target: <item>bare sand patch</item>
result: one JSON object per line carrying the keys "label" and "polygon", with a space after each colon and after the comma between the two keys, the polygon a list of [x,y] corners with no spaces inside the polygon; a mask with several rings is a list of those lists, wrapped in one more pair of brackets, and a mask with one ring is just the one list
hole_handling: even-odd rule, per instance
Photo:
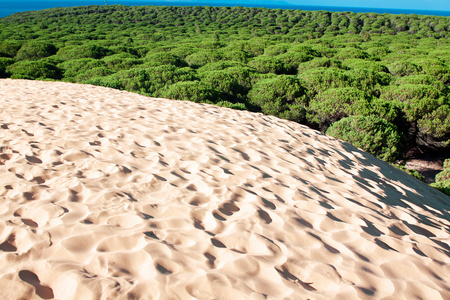
{"label": "bare sand patch", "polygon": [[270,116],[187,102],[153,98],[108,88],[67,83],[0,79],[0,296],[5,299],[384,299],[450,299],[450,223],[449,216],[450,198],[399,170],[348,144],[323,135],[304,126]]}

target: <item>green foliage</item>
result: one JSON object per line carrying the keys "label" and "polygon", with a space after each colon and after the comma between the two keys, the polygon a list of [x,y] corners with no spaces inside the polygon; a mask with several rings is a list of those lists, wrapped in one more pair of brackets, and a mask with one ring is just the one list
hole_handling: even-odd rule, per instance
{"label": "green foliage", "polygon": [[[322,55],[323,54],[319,51],[310,46],[302,44],[299,44],[294,46],[288,51],[291,52],[301,53],[304,54],[306,56],[314,58],[317,57],[321,57]],[[324,48],[320,48],[318,49],[325,50],[325,48]]]}
{"label": "green foliage", "polygon": [[0,57],[0,78],[6,78],[10,76],[9,72],[6,71],[7,67],[10,65],[14,64],[14,59],[5,57]]}
{"label": "green foliage", "polygon": [[416,75],[421,73],[421,68],[415,64],[411,62],[407,61],[401,61],[399,62],[395,62],[387,66],[391,74],[395,76],[405,76]]}
{"label": "green foliage", "polygon": [[343,70],[331,67],[329,68],[315,68],[304,72],[299,74],[299,78],[304,82],[305,88],[306,86],[310,92],[318,93],[324,91],[330,88],[335,88],[350,87],[351,85],[350,80],[347,74]]}
{"label": "green foliage", "polygon": [[92,58],[83,58],[81,59],[71,60],[63,62],[57,65],[60,68],[64,71],[64,79],[67,81],[76,81],[77,76],[83,76],[84,73],[92,69],[106,66],[105,62],[101,60],[97,60]]}
{"label": "green foliage", "polygon": [[311,69],[318,68],[327,68],[346,69],[348,68],[344,66],[341,61],[333,59],[322,57],[318,58],[314,58],[313,60],[300,64],[298,68],[299,73],[301,73]]}
{"label": "green foliage", "polygon": [[450,180],[450,159],[446,159],[444,162],[443,167],[443,171],[436,175],[436,182],[438,182]]}
{"label": "green foliage", "polygon": [[380,72],[389,73],[389,69],[384,65],[382,63],[368,60],[360,59],[347,59],[344,63],[345,66],[351,69],[365,69],[377,72]]}
{"label": "green foliage", "polygon": [[317,94],[310,103],[309,108],[312,113],[312,117],[308,118],[310,122],[318,123],[321,128],[326,128],[331,124],[343,118],[353,115],[365,115],[370,109],[370,101],[371,97],[366,93],[353,87],[347,87],[345,88],[333,88]]}
{"label": "green foliage", "polygon": [[382,44],[378,44],[377,46],[366,48],[366,52],[373,57],[383,57],[390,53],[391,51],[386,46]]}
{"label": "green foliage", "polygon": [[218,106],[230,108],[238,110],[248,110],[247,105],[246,107],[245,103],[233,103],[226,101],[220,101],[214,104]]}
{"label": "green foliage", "polygon": [[0,43],[0,57],[6,57],[13,58],[16,56],[17,52],[21,47],[21,43],[14,41],[5,40]]}
{"label": "green foliage", "polygon": [[111,51],[104,47],[94,44],[85,44],[85,45],[65,47],[60,49],[57,53],[58,57],[64,60],[70,60],[84,58],[89,58],[100,59],[109,54],[112,54]]}
{"label": "green foliage", "polygon": [[238,84],[245,89],[245,93],[246,93],[250,90],[254,83],[260,79],[261,79],[261,75],[255,70],[252,68],[247,67],[243,66],[242,67],[236,66],[237,67],[232,67],[225,69],[226,73],[230,74],[233,78],[237,80]]}
{"label": "green foliage", "polygon": [[216,50],[202,50],[204,51],[199,51],[192,54],[186,57],[186,61],[189,65],[190,66],[196,68],[206,65],[206,64],[220,61],[222,59],[223,55],[220,51]]}
{"label": "green foliage", "polygon": [[142,64],[144,60],[136,58],[137,57],[133,55],[128,53],[121,52],[123,53],[120,53],[104,57],[102,60],[106,65],[108,68],[114,71],[127,70],[138,66]]}
{"label": "green foliage", "polygon": [[438,59],[432,58],[426,58],[428,59],[416,60],[415,63],[420,66],[425,74],[430,75],[439,80],[443,82],[450,82],[450,67],[442,61]]}
{"label": "green foliage", "polygon": [[284,75],[262,80],[257,82],[250,91],[248,95],[250,102],[254,105],[260,107],[263,113],[273,115],[295,121],[302,121],[305,116],[305,106],[307,105],[305,97],[305,89],[301,85],[299,80],[295,76],[285,75]]}
{"label": "green foliage", "polygon": [[437,174],[436,177],[435,183],[432,183],[431,186],[436,188],[446,194],[450,196],[450,159],[446,159],[444,162],[443,171]]}
{"label": "green foliage", "polygon": [[44,42],[38,41],[32,41],[23,45],[18,51],[15,58],[19,61],[24,60],[36,60],[56,54],[57,48],[51,43]]}
{"label": "green foliage", "polygon": [[242,50],[228,51],[226,50],[228,49],[223,49],[222,54],[222,58],[227,61],[234,61],[243,63],[247,64],[253,57],[254,56],[250,53]]}
{"label": "green foliage", "polygon": [[231,74],[225,70],[220,71],[215,71],[205,72],[201,74],[201,82],[203,83],[211,89],[217,91],[219,94],[219,98],[234,102],[239,98],[242,99],[246,91],[244,87],[240,85],[236,77]]}
{"label": "green foliage", "polygon": [[248,65],[256,70],[261,73],[268,73],[281,74],[285,72],[285,68],[283,63],[280,59],[273,57],[265,56],[261,55],[261,56],[256,57],[249,62]]}
{"label": "green foliage", "polygon": [[199,102],[214,103],[217,99],[217,92],[212,89],[204,83],[199,81],[184,81],[173,84],[167,87],[161,92],[161,96],[165,98],[174,99],[187,100],[195,102]]}
{"label": "green foliage", "polygon": [[404,128],[406,123],[405,117],[400,104],[396,102],[383,100],[376,98],[372,98],[370,103],[371,109],[361,114],[365,116],[377,116],[395,125],[399,128]]}
{"label": "green foliage", "polygon": [[383,86],[386,86],[390,84],[392,80],[392,78],[390,74],[383,72],[378,72],[373,70],[363,69],[353,69],[346,72],[349,82],[350,86],[351,86],[378,96],[380,88]]}
{"label": "green foliage", "polygon": [[442,93],[448,93],[448,89],[443,82],[430,75],[410,75],[412,76],[407,76],[398,78],[394,81],[395,85],[402,85],[406,84],[419,85],[428,85],[432,86]]}
{"label": "green foliage", "polygon": [[186,67],[189,65],[188,64],[185,60],[178,56],[165,52],[161,52],[157,53],[148,53],[145,58],[146,63],[145,64],[145,65],[150,67],[164,65],[172,65],[178,67]]}
{"label": "green foliage", "polygon": [[396,126],[380,118],[371,116],[366,117],[362,116],[350,116],[332,124],[326,132],[327,134],[348,142],[380,158],[386,161],[393,161],[401,155],[404,139],[403,135],[398,130]]}
{"label": "green foliage", "polygon": [[[143,69],[133,69],[125,71],[121,71],[114,75],[115,80],[120,88],[127,90],[155,96],[161,96],[163,88],[167,87],[175,83],[183,81],[191,81],[197,79],[192,69],[188,68],[177,68],[172,65],[162,65],[162,66]],[[179,98],[170,98],[174,100]],[[178,100],[187,100],[181,98]]]}
{"label": "green foliage", "polygon": [[84,73],[80,74],[78,74],[75,78],[76,81],[80,82],[85,81],[92,78],[98,77],[102,77],[110,75],[114,73],[114,71],[113,71],[108,68],[103,66],[99,66],[91,69],[86,70]]}
{"label": "green foliage", "polygon": [[223,70],[228,68],[239,67],[246,67],[246,64],[241,63],[236,61],[232,61],[224,60],[226,61],[221,61],[207,64],[197,69],[199,74],[206,72],[217,71]]}
{"label": "green foliage", "polygon": [[423,118],[418,121],[418,127],[420,131],[435,138],[440,139],[447,137],[449,143],[450,141],[450,105],[444,105],[439,107],[435,110],[430,113],[426,114]]}
{"label": "green foliage", "polygon": [[416,121],[427,114],[432,112],[440,106],[444,104],[445,100],[441,92],[432,86],[419,84],[415,85],[411,84],[407,84],[399,86],[391,86],[384,88],[381,92],[380,99],[388,101],[394,101],[401,105],[404,112],[408,120],[412,122]]}
{"label": "green foliage", "polygon": [[286,53],[291,46],[290,44],[282,43],[284,44],[279,44],[268,46],[268,47],[264,49],[264,55],[271,56],[275,56]]}
{"label": "green foliage", "polygon": [[54,64],[42,61],[22,61],[16,63],[9,66],[6,71],[12,74],[10,78],[17,79],[62,79],[62,73],[60,69]]}
{"label": "green foliage", "polygon": [[343,48],[333,57],[338,60],[355,59],[366,59],[370,57],[368,53],[360,49],[351,47],[347,47],[349,48]]}
{"label": "green foliage", "polygon": [[314,58],[313,56],[300,52],[289,52],[276,56],[277,59],[282,62],[284,71],[287,74],[297,74],[297,71],[300,64],[304,62],[308,61]]}
{"label": "green foliage", "polygon": [[186,59],[186,57],[199,51],[199,49],[198,48],[193,46],[187,45],[182,44],[175,48],[170,50],[170,53],[179,57],[183,59]]}

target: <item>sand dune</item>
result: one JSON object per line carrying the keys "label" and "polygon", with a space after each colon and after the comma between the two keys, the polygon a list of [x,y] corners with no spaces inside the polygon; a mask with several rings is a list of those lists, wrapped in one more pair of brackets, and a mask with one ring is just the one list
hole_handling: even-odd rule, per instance
{"label": "sand dune", "polygon": [[187,102],[152,98],[107,88],[58,82],[44,82],[0,79],[0,296],[4,299],[369,299],[450,299],[450,198],[421,182],[348,144],[326,136],[298,124],[268,116]]}

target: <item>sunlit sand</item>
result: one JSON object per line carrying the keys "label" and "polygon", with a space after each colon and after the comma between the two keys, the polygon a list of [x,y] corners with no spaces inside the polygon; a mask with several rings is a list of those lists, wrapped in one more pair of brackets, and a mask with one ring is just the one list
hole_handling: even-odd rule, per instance
{"label": "sunlit sand", "polygon": [[333,299],[450,299],[449,197],[357,148],[295,123],[269,116],[188,102],[158,99],[102,87],[58,82],[45,82],[0,79],[0,294],[2,299]]}

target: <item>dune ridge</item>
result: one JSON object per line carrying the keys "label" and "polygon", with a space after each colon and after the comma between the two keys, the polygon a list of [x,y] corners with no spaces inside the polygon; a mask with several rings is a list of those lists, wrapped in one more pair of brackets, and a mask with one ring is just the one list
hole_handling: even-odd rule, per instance
{"label": "dune ridge", "polygon": [[195,103],[152,98],[108,88],[68,83],[2,79],[0,85],[0,290],[2,299],[399,299],[450,299],[450,240],[449,197],[357,148],[295,123],[264,115]]}

